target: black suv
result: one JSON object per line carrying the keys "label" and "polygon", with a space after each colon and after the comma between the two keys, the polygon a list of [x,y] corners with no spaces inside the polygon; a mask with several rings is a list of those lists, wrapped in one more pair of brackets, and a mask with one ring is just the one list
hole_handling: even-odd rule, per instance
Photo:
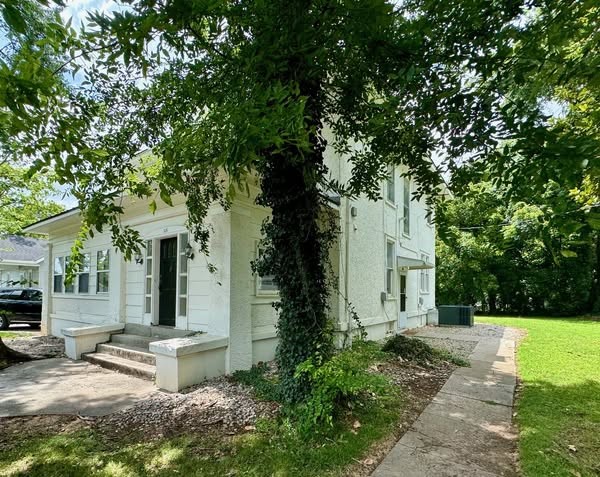
{"label": "black suv", "polygon": [[11,323],[23,323],[28,324],[32,327],[39,327],[41,323],[42,297],[42,290],[31,288],[14,288],[12,289],[0,289],[0,329],[7,329]]}

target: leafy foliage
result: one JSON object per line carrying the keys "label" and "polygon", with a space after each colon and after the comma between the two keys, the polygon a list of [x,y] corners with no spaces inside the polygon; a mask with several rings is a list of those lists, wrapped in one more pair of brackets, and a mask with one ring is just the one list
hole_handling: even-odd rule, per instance
{"label": "leafy foliage", "polygon": [[430,367],[441,361],[448,361],[460,366],[470,366],[467,361],[452,354],[444,350],[432,347],[420,339],[407,337],[402,335],[396,335],[386,340],[382,348],[382,351],[396,355],[406,360],[414,362],[424,366]]}
{"label": "leafy foliage", "polygon": [[232,375],[233,379],[247,386],[251,387],[258,398],[261,399],[273,401],[281,401],[281,393],[279,385],[276,381],[267,378],[264,374],[268,371],[268,367],[266,363],[260,363],[256,365],[253,365],[250,370],[237,370]]}
{"label": "leafy foliage", "polygon": [[15,167],[8,163],[0,164],[0,232],[10,234],[21,233],[23,227],[37,221],[60,212],[65,209],[62,205],[52,200],[52,195],[55,191],[52,177],[39,175],[32,178],[27,177],[28,169]]}
{"label": "leafy foliage", "polygon": [[[577,204],[562,187],[552,182],[547,184],[545,193],[538,202],[506,201],[506,191],[486,183],[471,185],[465,195],[447,202],[438,211],[437,219],[440,226],[439,240],[436,247],[437,263],[437,301],[443,304],[479,304],[490,312],[525,313],[548,312],[558,314],[566,314],[591,310],[597,295],[598,234],[588,225]],[[567,210],[569,221],[564,223],[558,218]]]}
{"label": "leafy foliage", "polygon": [[319,360],[319,357],[312,357],[299,365],[296,372],[299,377],[306,376],[310,387],[310,393],[306,400],[294,411],[294,415],[298,422],[300,433],[305,436],[310,436],[317,432],[322,432],[332,428],[334,419],[344,412],[356,406],[368,406],[370,401],[382,400],[390,396],[393,392],[387,379],[382,375],[369,372],[368,367],[378,358],[383,357],[378,345],[371,342],[365,342],[358,340],[351,348],[341,351],[328,360]]}

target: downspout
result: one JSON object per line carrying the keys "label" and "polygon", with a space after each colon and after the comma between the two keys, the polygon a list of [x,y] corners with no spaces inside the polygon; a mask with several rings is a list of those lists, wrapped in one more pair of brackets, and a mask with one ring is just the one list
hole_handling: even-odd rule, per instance
{"label": "downspout", "polygon": [[347,196],[345,199],[345,213],[346,217],[345,228],[345,253],[344,262],[345,266],[344,281],[344,311],[346,323],[348,328],[349,344],[352,345],[352,322],[349,311],[349,285],[350,263],[349,259],[350,239],[350,201]]}

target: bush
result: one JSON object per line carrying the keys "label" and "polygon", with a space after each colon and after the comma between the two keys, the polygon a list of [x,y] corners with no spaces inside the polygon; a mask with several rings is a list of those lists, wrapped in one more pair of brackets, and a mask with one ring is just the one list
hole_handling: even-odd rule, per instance
{"label": "bush", "polygon": [[281,401],[281,394],[279,385],[275,380],[271,380],[266,377],[265,374],[268,369],[268,365],[265,363],[260,363],[255,366],[254,364],[250,370],[241,370],[235,371],[232,375],[233,379],[242,384],[252,387],[257,398],[270,401]]}
{"label": "bush", "polygon": [[359,341],[351,348],[340,352],[324,362],[317,356],[309,359],[299,365],[296,373],[296,377],[306,377],[312,389],[306,401],[294,409],[293,413],[298,422],[298,429],[302,435],[307,436],[322,432],[333,427],[334,419],[343,412],[369,401],[377,401],[391,395],[392,389],[388,381],[384,376],[372,373],[367,370],[370,364],[380,358],[384,357],[378,345]]}
{"label": "bush", "polygon": [[441,361],[448,361],[460,366],[467,366],[470,364],[465,360],[455,356],[444,350],[437,349],[432,347],[423,341],[416,338],[411,338],[401,335],[395,335],[387,340],[381,350],[399,356],[406,360],[415,362],[421,365],[430,367]]}

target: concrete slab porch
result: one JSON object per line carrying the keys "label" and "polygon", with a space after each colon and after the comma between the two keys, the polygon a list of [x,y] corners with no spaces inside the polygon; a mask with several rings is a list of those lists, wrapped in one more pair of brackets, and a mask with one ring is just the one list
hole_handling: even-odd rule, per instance
{"label": "concrete slab porch", "polygon": [[55,358],[24,363],[10,367],[0,372],[0,417],[47,414],[79,414],[85,416],[98,416],[107,415],[127,407],[157,390],[152,382],[107,370],[83,361],[74,361],[64,358]]}

